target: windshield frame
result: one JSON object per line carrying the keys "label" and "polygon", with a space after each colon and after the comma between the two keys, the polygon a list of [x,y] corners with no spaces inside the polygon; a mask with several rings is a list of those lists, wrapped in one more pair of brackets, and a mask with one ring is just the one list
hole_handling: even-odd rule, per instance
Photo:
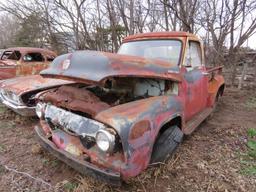
{"label": "windshield frame", "polygon": [[[177,64],[174,65],[181,66],[182,55],[184,46],[184,42],[181,39],[177,38],[152,38],[150,39],[146,39],[134,40],[123,42],[119,48],[117,52],[117,54],[121,54],[128,55],[130,54],[120,53],[119,52],[119,51],[122,46],[122,45],[132,42],[148,41],[156,41],[154,40],[161,41],[169,41],[167,40],[171,41],[170,40],[180,41],[181,43],[179,58]],[[142,57],[146,59],[148,58],[142,56],[138,56],[138,57]],[[167,62],[171,63],[171,62],[163,60],[160,61],[164,61]],[[161,59],[157,59],[155,60],[159,60]],[[152,59],[154,60],[153,57]],[[131,56],[133,56],[132,54]]]}

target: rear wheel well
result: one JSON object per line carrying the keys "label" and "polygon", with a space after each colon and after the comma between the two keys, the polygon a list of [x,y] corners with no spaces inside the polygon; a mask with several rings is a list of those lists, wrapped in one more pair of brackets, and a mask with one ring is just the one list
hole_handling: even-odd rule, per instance
{"label": "rear wheel well", "polygon": [[221,97],[223,95],[225,87],[225,84],[222,84],[218,90],[218,93]]}

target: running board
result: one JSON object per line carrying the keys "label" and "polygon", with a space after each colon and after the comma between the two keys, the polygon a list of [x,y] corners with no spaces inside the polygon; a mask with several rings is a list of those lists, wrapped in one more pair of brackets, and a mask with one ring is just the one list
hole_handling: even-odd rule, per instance
{"label": "running board", "polygon": [[191,134],[205,119],[212,113],[213,109],[214,108],[206,108],[205,110],[196,115],[192,119],[187,122],[186,121],[186,126],[184,130],[184,134]]}

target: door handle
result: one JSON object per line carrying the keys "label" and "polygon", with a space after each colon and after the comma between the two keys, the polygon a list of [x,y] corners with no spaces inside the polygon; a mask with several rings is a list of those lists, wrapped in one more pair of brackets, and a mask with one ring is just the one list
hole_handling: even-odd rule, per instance
{"label": "door handle", "polygon": [[202,74],[206,76],[210,74],[207,72],[202,72]]}

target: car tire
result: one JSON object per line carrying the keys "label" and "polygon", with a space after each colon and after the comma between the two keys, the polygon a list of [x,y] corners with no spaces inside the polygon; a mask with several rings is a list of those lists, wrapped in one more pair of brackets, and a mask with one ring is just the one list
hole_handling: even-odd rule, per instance
{"label": "car tire", "polygon": [[163,162],[167,160],[173,153],[181,142],[183,138],[183,133],[178,126],[171,126],[162,133],[158,137],[154,145],[153,150],[151,157],[151,164],[154,163]]}

